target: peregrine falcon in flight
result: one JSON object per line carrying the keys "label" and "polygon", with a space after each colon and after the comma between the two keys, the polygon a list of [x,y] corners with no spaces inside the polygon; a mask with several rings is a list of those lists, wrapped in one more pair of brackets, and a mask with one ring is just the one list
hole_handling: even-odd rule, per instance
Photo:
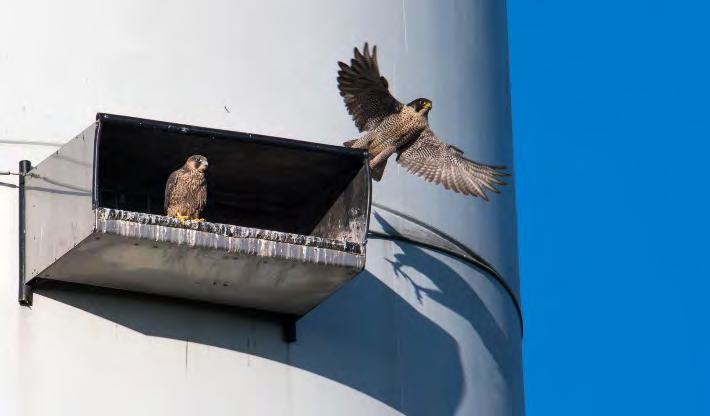
{"label": "peregrine falcon in flight", "polygon": [[194,155],[189,157],[183,166],[179,169],[173,172],[169,177],[166,184],[164,206],[167,215],[176,218],[182,223],[188,220],[204,221],[200,215],[205,206],[207,198],[207,187],[204,173],[208,166],[208,161],[204,156],[198,155]]}
{"label": "peregrine falcon in flight", "polygon": [[397,152],[397,161],[410,172],[459,193],[476,196],[488,201],[486,190],[498,193],[497,185],[506,185],[499,177],[510,176],[504,172],[505,167],[482,164],[466,158],[462,150],[441,140],[429,127],[428,114],[432,107],[431,99],[419,98],[405,105],[390,95],[387,79],[379,74],[375,45],[370,52],[366,42],[362,54],[356,47],[350,65],[340,62],[337,81],[339,90],[347,108],[362,135],[358,138],[343,143],[347,147],[369,150],[373,178],[378,181],[382,178],[387,160],[393,153]]}

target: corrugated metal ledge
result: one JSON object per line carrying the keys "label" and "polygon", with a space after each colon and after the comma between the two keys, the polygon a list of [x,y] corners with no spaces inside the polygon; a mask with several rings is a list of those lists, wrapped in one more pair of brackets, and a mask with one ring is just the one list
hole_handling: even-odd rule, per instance
{"label": "corrugated metal ledge", "polygon": [[344,256],[345,253],[359,255],[364,251],[361,244],[339,240],[225,224],[189,221],[183,224],[171,217],[113,209],[99,208],[97,212],[97,231],[128,237],[175,243],[268,257],[277,257],[292,260],[330,264],[348,267],[361,267],[365,265],[353,260],[357,256]]}

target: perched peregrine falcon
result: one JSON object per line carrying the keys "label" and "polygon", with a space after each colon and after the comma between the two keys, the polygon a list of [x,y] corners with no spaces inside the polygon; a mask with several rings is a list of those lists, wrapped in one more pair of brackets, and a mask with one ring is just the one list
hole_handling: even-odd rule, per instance
{"label": "perched peregrine falcon", "polygon": [[176,218],[182,222],[189,220],[203,221],[200,215],[205,206],[207,198],[207,187],[204,173],[208,166],[208,161],[204,156],[198,155],[194,155],[189,157],[183,166],[179,169],[173,172],[169,177],[166,184],[164,205],[167,215]]}
{"label": "perched peregrine falcon", "polygon": [[463,151],[442,141],[429,127],[428,114],[432,107],[430,99],[419,98],[405,105],[390,95],[387,79],[379,74],[375,45],[370,52],[366,42],[362,54],[356,47],[350,65],[340,62],[337,81],[341,96],[359,131],[363,133],[359,138],[343,143],[348,147],[368,149],[373,178],[378,181],[382,178],[387,160],[393,153],[398,152],[397,161],[410,172],[460,193],[480,197],[487,201],[486,189],[496,193],[500,192],[495,186],[505,184],[499,177],[509,175],[503,171],[505,167],[482,164],[463,157]]}

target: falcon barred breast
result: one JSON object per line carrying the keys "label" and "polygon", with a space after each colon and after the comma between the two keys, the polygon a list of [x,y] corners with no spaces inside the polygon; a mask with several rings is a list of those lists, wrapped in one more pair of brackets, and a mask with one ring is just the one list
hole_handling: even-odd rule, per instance
{"label": "falcon barred breast", "polygon": [[373,178],[378,181],[382,178],[388,158],[396,152],[398,162],[410,172],[458,193],[476,196],[488,201],[486,190],[496,193],[500,192],[495,186],[506,185],[499,177],[510,176],[504,172],[505,167],[482,164],[466,158],[462,150],[441,140],[429,127],[428,114],[432,107],[431,99],[419,98],[405,105],[390,95],[386,78],[380,75],[375,45],[370,52],[367,42],[361,53],[356,47],[350,65],[340,62],[337,81],[341,96],[358,129],[362,134],[359,138],[345,142],[344,146],[368,150]]}
{"label": "falcon barred breast", "polygon": [[205,206],[207,198],[207,187],[204,173],[208,166],[208,161],[204,156],[198,155],[194,155],[189,157],[183,166],[179,169],[173,172],[169,177],[166,184],[164,206],[167,215],[176,218],[182,222],[189,220],[203,221],[200,217],[201,213]]}

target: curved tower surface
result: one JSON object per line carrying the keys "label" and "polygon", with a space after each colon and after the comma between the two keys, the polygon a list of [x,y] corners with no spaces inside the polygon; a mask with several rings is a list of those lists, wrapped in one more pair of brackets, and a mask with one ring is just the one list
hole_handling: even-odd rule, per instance
{"label": "curved tower surface", "polygon": [[184,1],[131,0],[116,2],[32,0],[3,2],[0,6],[0,131],[0,171],[16,171],[19,159],[39,163],[94,120],[96,112],[102,112],[338,145],[359,135],[336,87],[337,61],[349,62],[355,46],[377,45],[380,69],[395,97],[405,103],[423,96],[434,102],[428,119],[434,131],[477,162],[505,166],[512,175],[499,194],[488,193],[491,201],[455,193],[411,175],[391,158],[382,182],[374,182],[366,270],[298,321],[296,343],[284,343],[279,325],[260,316],[215,306],[159,297],[59,285],[36,291],[32,308],[17,305],[18,237],[17,176],[0,176],[0,217],[4,218],[0,240],[0,328],[0,415],[200,415],[524,415],[521,341],[522,335],[517,258],[516,222],[505,2],[500,0],[310,1]]}

